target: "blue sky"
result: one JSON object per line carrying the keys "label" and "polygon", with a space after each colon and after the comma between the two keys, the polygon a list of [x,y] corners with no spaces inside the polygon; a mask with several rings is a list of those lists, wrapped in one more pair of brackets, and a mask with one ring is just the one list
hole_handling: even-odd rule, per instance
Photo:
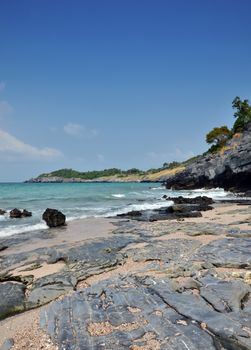
{"label": "blue sky", "polygon": [[251,0],[245,0],[87,0],[21,0],[0,0],[0,181],[21,181],[41,173],[65,167],[84,170],[112,167],[128,168],[133,167],[144,168],[159,167],[165,161],[182,160],[206,150],[205,134],[215,126],[231,125],[233,121],[231,102],[235,96],[251,99]]}

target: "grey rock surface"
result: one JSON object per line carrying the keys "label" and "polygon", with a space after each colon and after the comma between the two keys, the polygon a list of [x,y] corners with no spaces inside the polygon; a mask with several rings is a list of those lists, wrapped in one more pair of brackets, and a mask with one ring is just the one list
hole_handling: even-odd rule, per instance
{"label": "grey rock surface", "polygon": [[[63,299],[49,305],[41,314],[41,325],[57,343],[60,349],[139,349],[137,346],[147,349],[151,343],[150,349],[194,349],[225,349],[251,349],[251,341],[249,333],[250,327],[243,329],[243,324],[232,317],[230,313],[220,313],[214,310],[201,296],[190,293],[178,293],[173,289],[171,281],[167,279],[145,278],[132,277],[108,280],[95,284],[90,288],[82,289]],[[244,316],[246,311],[242,311]]]}
{"label": "grey rock surface", "polygon": [[24,311],[25,307],[25,290],[26,288],[24,284],[13,282],[2,282],[4,283],[0,283],[0,319],[1,319],[19,312]]}

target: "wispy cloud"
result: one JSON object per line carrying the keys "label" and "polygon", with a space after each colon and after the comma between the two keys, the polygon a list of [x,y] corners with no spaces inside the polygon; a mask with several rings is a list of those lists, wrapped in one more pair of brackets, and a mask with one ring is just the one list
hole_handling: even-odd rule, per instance
{"label": "wispy cloud", "polygon": [[5,82],[1,81],[0,82],[0,92],[2,92],[4,90],[6,85]]}
{"label": "wispy cloud", "polygon": [[21,156],[27,159],[49,160],[56,157],[62,156],[62,152],[56,149],[47,147],[41,148],[36,147],[26,143],[20,140],[14,136],[5,131],[0,128],[0,154],[7,160],[16,160],[16,156],[20,157]]}
{"label": "wispy cloud", "polygon": [[82,125],[75,123],[69,122],[63,128],[65,133],[71,136],[76,137],[92,138],[97,136],[99,133],[97,129],[89,129]]}

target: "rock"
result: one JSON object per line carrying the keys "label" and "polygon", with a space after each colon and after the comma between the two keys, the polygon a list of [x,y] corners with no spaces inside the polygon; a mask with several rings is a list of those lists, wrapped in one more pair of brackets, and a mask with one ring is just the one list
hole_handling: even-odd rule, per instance
{"label": "rock", "polygon": [[[110,279],[96,283],[92,287],[83,289],[50,304],[41,311],[40,325],[58,345],[60,349],[72,350],[83,349],[107,349],[111,350],[142,349],[175,349],[179,350],[192,349],[196,350],[200,349],[217,350],[215,349],[247,350],[251,348],[250,330],[250,318],[244,310],[238,313],[217,312],[199,295],[195,295],[186,291],[182,293],[177,291],[171,279],[150,277],[125,276]],[[231,289],[231,282],[227,288]],[[192,288],[197,288],[193,284]]]}
{"label": "rock", "polygon": [[250,255],[251,247],[251,238],[237,238],[231,239],[225,238],[220,240],[215,240],[199,249],[197,253],[193,256],[193,260],[202,261],[206,261],[213,264],[215,266],[219,267],[242,268],[251,268],[251,253]]}
{"label": "rock", "polygon": [[5,210],[1,209],[0,210],[0,215],[3,215],[7,212]]}
{"label": "rock", "polygon": [[45,304],[70,291],[76,286],[77,280],[72,273],[68,272],[59,273],[46,276],[38,279],[34,282],[31,290],[29,295],[27,299],[27,307],[30,308],[36,307]]}
{"label": "rock", "polygon": [[49,227],[56,227],[65,225],[65,221],[66,219],[65,215],[61,212],[55,209],[53,209],[47,208],[43,214],[42,219],[43,217],[43,219]]}
{"label": "rock", "polygon": [[11,209],[9,216],[10,214],[10,218],[21,218],[22,216],[22,211],[16,208],[15,207],[12,211]]}
{"label": "rock", "polygon": [[[206,197],[196,197],[200,199],[195,200],[195,204],[191,204],[192,201],[184,199],[185,204],[176,204],[172,206],[160,208],[160,209],[149,210],[135,211],[127,212],[129,213],[118,214],[117,217],[121,217],[139,221],[148,221],[150,222],[160,220],[172,220],[176,219],[185,218],[201,217],[202,215],[200,211],[204,211],[214,209],[206,203],[211,203],[211,199]],[[182,201],[184,197],[180,197],[178,201]]]}
{"label": "rock", "polygon": [[214,203],[213,199],[209,197],[205,196],[198,196],[194,198],[186,198],[182,196],[176,197],[167,197],[166,195],[162,197],[169,201],[173,201],[175,205],[176,204],[195,204],[203,206],[206,206]]}
{"label": "rock", "polygon": [[239,312],[241,309],[242,300],[244,300],[251,290],[251,288],[241,280],[227,281],[222,280],[211,276],[207,276],[200,279],[200,283],[203,285],[200,289],[200,294],[207,302],[213,306],[216,311],[223,312]]}
{"label": "rock", "polygon": [[131,212],[119,214],[117,215],[118,217],[131,216],[133,217],[142,216],[142,212],[138,211],[129,211]]}
{"label": "rock", "polygon": [[0,345],[0,350],[10,350],[14,345],[14,339],[12,338],[8,338],[10,339],[6,339],[2,345],[1,347]]}
{"label": "rock", "polygon": [[32,216],[32,212],[28,211],[25,209],[24,209],[22,213],[22,217],[31,217]]}
{"label": "rock", "polygon": [[22,211],[16,208],[10,211],[10,218],[15,218],[30,217],[32,216],[32,212],[27,211],[26,209],[22,210]]}
{"label": "rock", "polygon": [[25,289],[26,289],[25,285],[21,283],[11,282],[3,282],[1,283],[0,284],[0,319],[2,319],[8,316],[15,314],[24,310],[25,306]]}
{"label": "rock", "polygon": [[234,137],[227,142],[223,151],[213,154],[208,154],[201,156],[186,167],[183,171],[172,176],[167,177],[165,180],[166,187],[176,189],[191,189],[220,187],[229,190],[242,192],[251,191],[251,126],[249,126],[248,130],[244,131],[238,138]]}

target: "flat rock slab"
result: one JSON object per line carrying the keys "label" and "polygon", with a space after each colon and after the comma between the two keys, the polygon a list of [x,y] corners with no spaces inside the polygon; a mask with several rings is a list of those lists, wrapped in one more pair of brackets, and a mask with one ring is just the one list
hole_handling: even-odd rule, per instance
{"label": "flat rock slab", "polygon": [[205,300],[199,295],[195,295],[191,292],[177,293],[171,280],[167,279],[143,278],[129,276],[122,278],[110,279],[96,284],[89,288],[83,289],[49,305],[41,313],[41,325],[58,345],[60,350],[72,350],[83,349],[98,350],[102,349],[111,350],[125,349],[138,350],[144,349],[177,350],[200,350],[205,349],[212,350],[225,349],[244,350],[251,349],[250,326],[242,324],[241,319],[249,319],[242,309],[239,320],[235,313],[227,312],[218,312]]}
{"label": "flat rock slab", "polygon": [[202,244],[198,241],[185,239],[187,240],[177,239],[171,239],[164,241],[155,241],[146,245],[139,250],[138,248],[132,249],[128,249],[126,252],[128,256],[133,258],[134,261],[139,261],[160,260],[163,262],[179,261],[181,257],[184,262],[186,257],[186,256],[190,255]]}
{"label": "flat rock slab", "polygon": [[192,260],[196,260],[209,262],[218,267],[248,268],[251,268],[251,238],[239,238],[231,239],[224,238],[226,239],[216,240],[200,248],[196,254],[192,258]]}
{"label": "flat rock slab", "polygon": [[242,307],[242,301],[248,296],[251,291],[251,287],[238,278],[238,280],[228,281],[221,280],[211,276],[207,276],[198,280],[203,285],[200,289],[200,294],[207,302],[211,304],[216,311],[223,312],[229,312],[233,311],[237,312],[241,311]]}
{"label": "flat rock slab", "polygon": [[2,319],[6,317],[19,312],[24,311],[25,307],[25,290],[26,288],[24,284],[13,282],[2,282],[4,283],[0,283],[0,296],[1,294],[0,303],[0,319]]}

